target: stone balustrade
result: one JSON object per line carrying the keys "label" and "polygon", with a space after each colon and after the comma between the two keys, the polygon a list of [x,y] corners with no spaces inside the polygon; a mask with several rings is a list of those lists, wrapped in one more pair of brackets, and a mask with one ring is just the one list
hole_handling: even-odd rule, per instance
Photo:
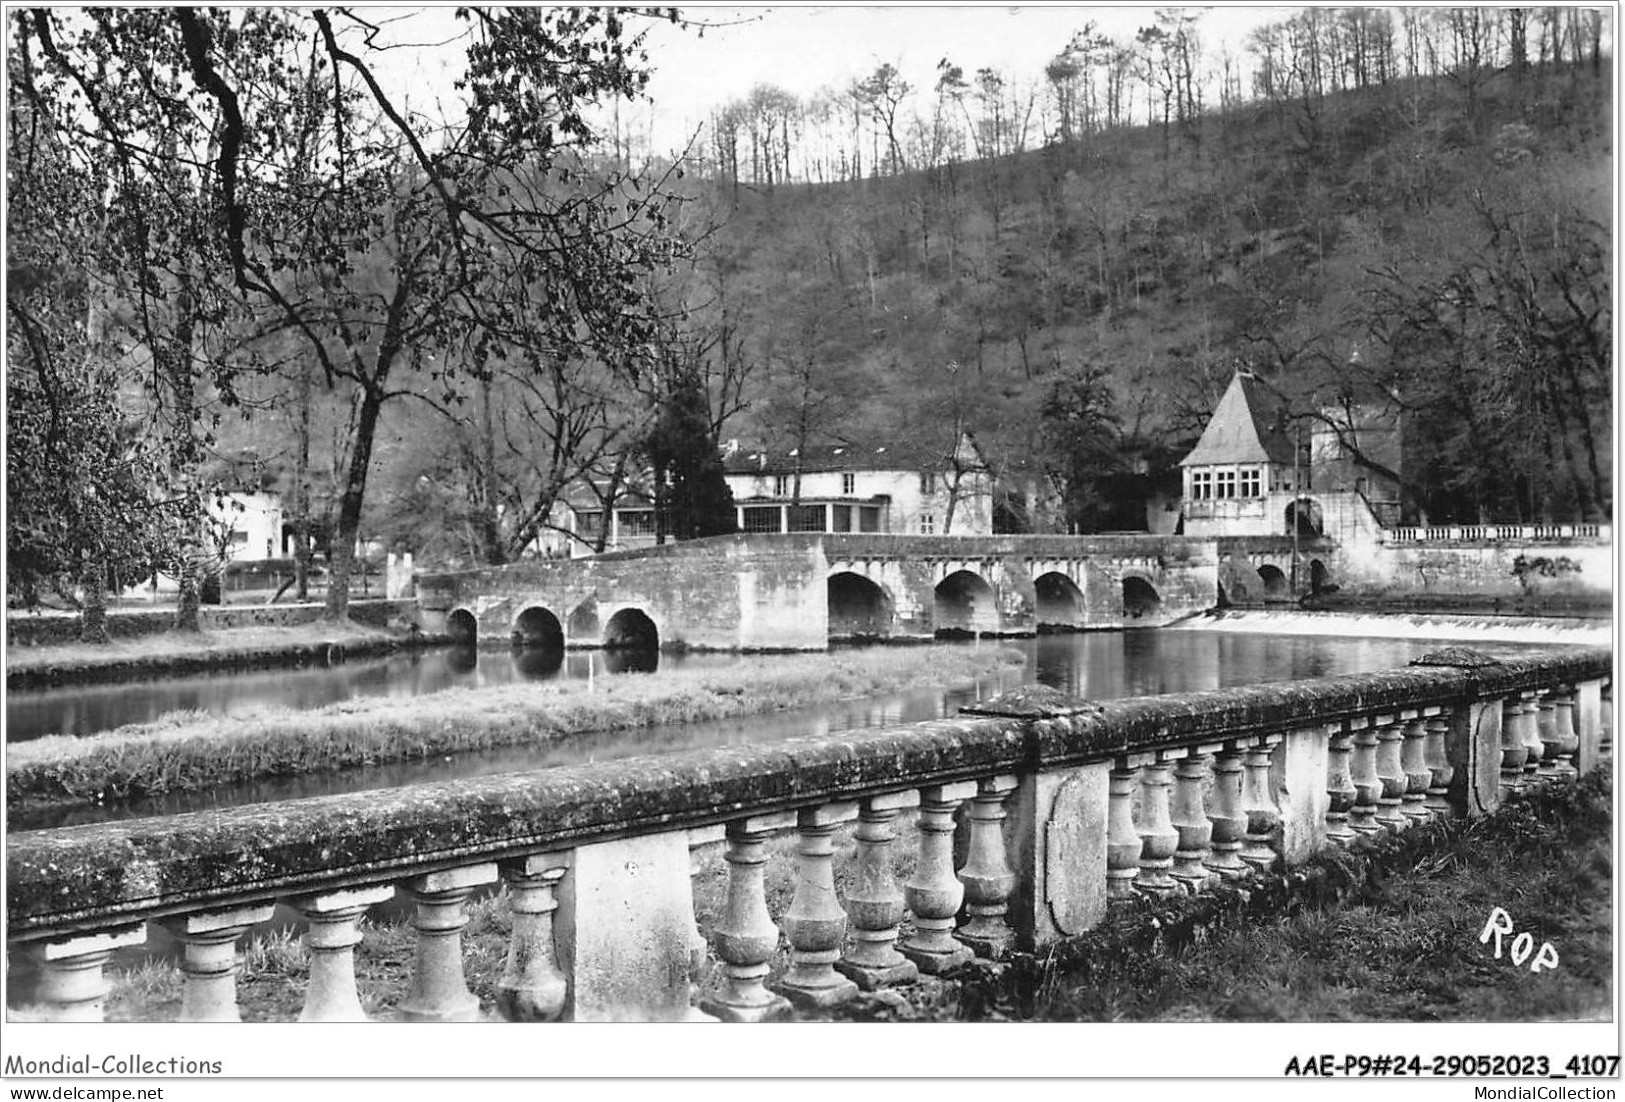
{"label": "stone balustrade", "polygon": [[[1537,786],[1567,784],[1602,761],[1611,728],[1611,651],[1573,648],[1501,661],[1453,647],[1400,670],[1095,704],[1031,687],[982,703],[957,719],[763,745],[708,750],[149,819],[11,834],[8,849],[8,936],[15,961],[26,957],[36,969],[28,1015],[63,1021],[100,1018],[111,955],[144,943],[151,923],[180,943],[184,1020],[237,1020],[238,946],[282,902],[304,919],[309,968],[301,1021],[357,1020],[381,1001],[356,990],[361,917],[391,896],[409,905],[417,953],[393,1016],[416,1021],[462,1021],[483,1014],[464,971],[469,899],[500,884],[511,921],[505,960],[486,1013],[510,1020],[768,1020],[951,971],[972,959],[1037,948],[1092,928],[1113,906],[1141,897],[1201,892],[1303,862],[1326,845],[1356,846],[1445,817],[1482,814]],[[726,896],[704,930],[697,924],[693,876],[720,846]],[[765,873],[775,859],[794,871],[789,902],[770,901]],[[851,857],[837,878],[837,850]]]}
{"label": "stone balustrade", "polygon": [[1611,525],[1591,524],[1564,524],[1560,525],[1508,525],[1414,526],[1388,528],[1384,530],[1384,541],[1391,543],[1435,542],[1464,542],[1471,543],[1581,540],[1611,542]]}

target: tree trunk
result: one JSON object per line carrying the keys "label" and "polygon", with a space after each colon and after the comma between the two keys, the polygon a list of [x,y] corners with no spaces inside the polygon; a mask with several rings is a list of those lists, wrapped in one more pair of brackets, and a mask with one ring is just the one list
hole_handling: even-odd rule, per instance
{"label": "tree trunk", "polygon": [[99,560],[88,560],[81,573],[82,600],[79,638],[82,643],[107,644],[110,640],[107,624],[106,601],[106,568]]}
{"label": "tree trunk", "polygon": [[[203,567],[202,560],[189,549],[180,563],[176,612],[173,627],[175,631],[201,632],[200,612],[201,608],[201,578]],[[195,528],[194,535],[188,539],[189,544],[196,544]]]}
{"label": "tree trunk", "polygon": [[208,557],[206,507],[200,496],[198,466],[202,457],[193,428],[197,415],[196,387],[192,367],[194,328],[193,300],[189,275],[183,272],[175,298],[173,337],[161,355],[161,368],[173,395],[171,472],[174,483],[187,500],[180,551],[178,599],[173,629],[188,632],[200,632],[201,576]]}
{"label": "tree trunk", "polygon": [[294,560],[296,599],[301,602],[309,601],[309,575],[311,558],[310,537],[310,518],[311,498],[309,482],[310,451],[311,394],[312,388],[311,367],[308,361],[302,358],[299,376],[298,399],[298,420],[296,434],[296,458],[294,488]]}
{"label": "tree trunk", "polygon": [[357,419],[356,436],[343,492],[340,499],[337,525],[332,537],[329,558],[329,574],[325,616],[329,620],[342,620],[347,618],[351,575],[354,567],[364,493],[383,397],[383,391],[374,385],[363,388],[361,405]]}

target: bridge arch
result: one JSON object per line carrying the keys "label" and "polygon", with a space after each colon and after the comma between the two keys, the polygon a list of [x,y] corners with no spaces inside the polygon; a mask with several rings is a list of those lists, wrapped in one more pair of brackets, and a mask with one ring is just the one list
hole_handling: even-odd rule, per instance
{"label": "bridge arch", "polygon": [[1153,584],[1143,576],[1131,574],[1122,577],[1122,617],[1125,624],[1148,619],[1154,620],[1160,611],[1162,604],[1161,596]]}
{"label": "bridge arch", "polygon": [[627,607],[615,612],[604,625],[602,646],[607,649],[657,650],[659,645],[659,633],[656,624],[643,610],[633,607]]}
{"label": "bridge arch", "polygon": [[1287,576],[1278,566],[1267,563],[1258,567],[1257,572],[1264,588],[1264,600],[1269,601],[1281,601],[1290,598],[1289,585]]}
{"label": "bridge arch", "polygon": [[514,622],[512,638],[515,643],[551,649],[563,649],[565,639],[563,627],[558,618],[551,610],[539,605],[533,605],[522,610]]}
{"label": "bridge arch", "polygon": [[478,623],[477,618],[472,611],[466,608],[456,608],[447,616],[446,629],[453,642],[461,644],[475,644],[478,640]]}
{"label": "bridge arch", "polygon": [[837,637],[884,638],[890,636],[895,620],[895,601],[885,587],[862,575],[851,571],[840,571],[829,575],[827,584],[828,633]]}
{"label": "bridge arch", "polygon": [[991,585],[980,575],[967,569],[951,573],[935,586],[933,594],[933,626],[936,635],[960,635],[997,634],[1000,625],[995,593]]}
{"label": "bridge arch", "polygon": [[1319,558],[1310,560],[1309,570],[1310,593],[1318,594],[1326,590],[1330,584],[1329,573],[1324,563]]}
{"label": "bridge arch", "polygon": [[1036,625],[1041,630],[1048,628],[1082,628],[1085,624],[1085,605],[1083,592],[1070,577],[1057,571],[1051,571],[1040,575],[1034,582],[1036,601]]}
{"label": "bridge arch", "polygon": [[1318,502],[1310,498],[1300,497],[1286,505],[1284,515],[1284,530],[1289,535],[1294,533],[1303,538],[1321,538],[1324,532],[1324,521],[1322,509]]}

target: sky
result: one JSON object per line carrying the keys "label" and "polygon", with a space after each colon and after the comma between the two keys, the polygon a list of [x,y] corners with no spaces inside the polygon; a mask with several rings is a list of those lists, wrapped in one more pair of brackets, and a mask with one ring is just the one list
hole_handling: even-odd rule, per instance
{"label": "sky", "polygon": [[[889,61],[917,88],[933,86],[937,62],[944,57],[963,67],[967,74],[986,65],[1033,77],[1091,20],[1102,32],[1126,39],[1154,20],[1154,5],[898,6],[849,5],[836,7],[683,7],[685,17],[718,25],[702,31],[662,27],[650,30],[650,54],[657,71],[649,89],[652,98],[675,114],[702,117],[711,105],[744,96],[756,83],[773,83],[802,96],[864,76]],[[1203,20],[1204,36],[1215,43],[1226,38],[1238,45],[1245,31],[1270,17],[1298,9],[1233,8],[1209,11]]]}
{"label": "sky", "polygon": [[[777,85],[801,97],[850,84],[889,61],[911,85],[925,90],[935,86],[937,61],[945,58],[962,67],[968,77],[981,67],[996,67],[1023,81],[1040,79],[1044,64],[1092,20],[1103,33],[1125,40],[1153,20],[1158,5],[1133,4],[1082,6],[1053,4],[1013,6],[964,5],[718,6],[682,4],[683,25],[648,23],[646,41],[653,73],[647,91],[654,104],[637,122],[656,153],[670,152],[723,104],[746,96],[759,82]],[[1302,5],[1273,7],[1209,7],[1200,25],[1205,49],[1214,54],[1226,42],[1238,55],[1247,30],[1300,9]],[[421,41],[455,32],[452,9],[442,7],[400,25],[414,25],[413,38]],[[408,81],[413,96],[423,96],[436,82],[414,74]]]}

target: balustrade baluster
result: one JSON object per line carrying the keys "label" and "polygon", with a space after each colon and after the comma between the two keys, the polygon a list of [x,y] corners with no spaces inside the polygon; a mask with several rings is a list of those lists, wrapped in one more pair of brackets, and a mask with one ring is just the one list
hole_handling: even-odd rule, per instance
{"label": "balustrade baluster", "polygon": [[829,1007],[845,1001],[858,993],[857,985],[836,971],[833,965],[840,956],[847,928],[847,917],[836,898],[833,874],[834,834],[840,825],[857,817],[857,803],[843,802],[799,810],[797,820],[799,835],[796,863],[796,885],[792,902],[781,923],[791,947],[789,970],[774,988],[798,1006]]}
{"label": "balustrade baluster", "polygon": [[555,891],[569,869],[569,853],[545,853],[500,862],[500,871],[508,886],[512,931],[504,972],[496,985],[495,1000],[498,1012],[508,1021],[552,1021],[560,1015],[566,1002],[567,981],[557,962],[554,938],[554,913],[559,905]]}
{"label": "balustrade baluster", "polygon": [[1564,782],[1564,778],[1558,758],[1561,738],[1557,728],[1557,706],[1554,688],[1538,691],[1535,697],[1536,708],[1536,737],[1542,748],[1541,758],[1536,771],[1537,777],[1547,784]]}
{"label": "balustrade baluster", "polygon": [[159,923],[183,945],[180,967],[183,977],[182,1005],[179,1020],[185,1022],[241,1022],[236,998],[237,942],[253,925],[268,921],[274,910],[274,903],[264,903],[221,911],[201,912],[161,919]]}
{"label": "balustrade baluster", "polygon": [[1524,792],[1524,767],[1528,753],[1522,730],[1522,701],[1515,696],[1503,700],[1502,715],[1500,796],[1503,801]]}
{"label": "balustrade baluster", "polygon": [[1212,775],[1212,746],[1202,746],[1175,764],[1172,821],[1180,838],[1174,857],[1173,877],[1189,894],[1198,894],[1218,878],[1205,867],[1211,852],[1212,826],[1205,812],[1204,794]]}
{"label": "balustrade baluster", "polygon": [[306,920],[305,942],[310,955],[309,972],[305,1001],[299,1020],[303,1022],[340,1022],[368,1020],[358,994],[354,966],[354,949],[362,940],[359,922],[369,908],[390,898],[394,893],[393,885],[384,884],[322,893],[312,893],[292,897],[288,901]]}
{"label": "balustrade baluster", "polygon": [[477,1020],[480,1002],[468,989],[464,975],[461,932],[469,921],[463,905],[476,888],[495,882],[499,873],[494,863],[487,863],[410,878],[402,886],[403,893],[416,904],[413,924],[417,934],[412,988],[400,1009],[405,1020],[437,1022]]}
{"label": "balustrade baluster", "polygon": [[923,974],[940,975],[968,962],[974,955],[969,947],[953,937],[956,919],[964,900],[965,887],[955,874],[953,854],[954,817],[959,805],[976,794],[977,782],[969,781],[921,789],[918,822],[918,857],[914,873],[904,885],[904,899],[912,916],[913,932],[903,942],[900,950]]}
{"label": "balustrade baluster", "polygon": [[1002,827],[1006,815],[1004,803],[1018,784],[1014,775],[1000,775],[980,782],[969,809],[970,838],[966,863],[960,871],[960,878],[965,885],[967,920],[956,935],[980,956],[997,957],[1007,950],[1013,940],[1013,931],[1006,921],[1010,897],[1017,881],[1009,863]]}
{"label": "balustrade baluster", "polygon": [[27,945],[25,952],[38,968],[38,979],[34,998],[46,1022],[98,1022],[103,1020],[103,1003],[110,987],[103,968],[116,949],[144,945],[147,933],[141,924]]}
{"label": "balustrade baluster", "polygon": [[1407,779],[1406,789],[1401,798],[1401,811],[1409,825],[1420,825],[1430,820],[1431,815],[1426,805],[1428,787],[1432,784],[1432,771],[1426,761],[1425,747],[1427,726],[1425,717],[1419,713],[1407,718],[1403,726],[1403,740],[1400,753],[1401,767]]}
{"label": "balustrade baluster", "polygon": [[1521,717],[1522,742],[1528,752],[1523,768],[1523,781],[1526,792],[1534,790],[1539,780],[1539,769],[1545,752],[1539,729],[1539,705],[1536,693],[1531,691],[1522,693]]}
{"label": "balustrade baluster", "polygon": [[1378,744],[1376,758],[1377,775],[1383,785],[1377,801],[1378,809],[1376,821],[1385,830],[1396,833],[1405,829],[1409,824],[1402,811],[1403,798],[1409,788],[1409,781],[1402,763],[1402,747],[1405,737],[1404,717],[1381,716],[1376,721]]}
{"label": "balustrade baluster", "polygon": [[1350,827],[1359,837],[1366,838],[1384,831],[1383,825],[1377,821],[1379,800],[1385,786],[1377,771],[1378,729],[1367,719],[1357,718],[1348,721],[1353,733],[1353,752],[1351,762],[1351,774],[1356,793],[1354,803],[1350,810]]}
{"label": "balustrade baluster", "polygon": [[786,1017],[791,1004],[765,987],[771,957],[779,942],[779,930],[768,912],[765,895],[766,842],[771,833],[795,825],[795,812],[782,812],[729,822],[726,829],[727,848],[724,857],[730,868],[724,914],[713,929],[716,954],[722,963],[720,982],[700,1003],[702,1010],[724,1021],[751,1022]]}
{"label": "balustrade baluster", "polygon": [[895,821],[901,810],[919,805],[919,792],[912,790],[867,798],[860,803],[856,841],[855,882],[847,898],[847,911],[851,932],[851,944],[845,955],[835,963],[835,968],[866,990],[911,983],[918,979],[918,968],[895,949],[904,909],[904,899],[896,881],[891,853]]}
{"label": "balustrade baluster", "polygon": [[1449,789],[1455,771],[1448,758],[1447,737],[1451,720],[1449,712],[1437,710],[1426,718],[1425,727],[1424,759],[1432,777],[1423,802],[1435,820],[1449,819],[1454,815],[1448,797]]}
{"label": "balustrade baluster", "polygon": [[1573,688],[1565,686],[1554,693],[1556,738],[1554,745],[1555,762],[1554,769],[1563,783],[1571,784],[1578,780],[1579,773],[1574,759],[1581,742],[1574,722],[1575,706],[1575,696]]}
{"label": "balustrade baluster", "polygon": [[1159,752],[1154,760],[1147,763],[1141,786],[1140,820],[1136,829],[1142,840],[1139,875],[1135,882],[1138,890],[1157,896],[1166,896],[1178,890],[1179,884],[1170,875],[1179,841],[1179,834],[1172,822],[1170,810],[1170,797],[1172,762],[1185,755],[1185,750]]}
{"label": "balustrade baluster", "polygon": [[1245,816],[1246,832],[1240,858],[1256,873],[1268,873],[1275,867],[1282,823],[1281,813],[1275,799],[1270,778],[1273,751],[1282,739],[1280,735],[1269,735],[1255,742],[1246,752],[1244,759],[1245,774],[1241,805]]}
{"label": "balustrade baluster", "polygon": [[1136,829],[1133,816],[1133,797],[1140,783],[1141,767],[1150,757],[1143,755],[1131,755],[1117,759],[1109,775],[1107,870],[1108,904],[1120,904],[1134,897],[1143,843]]}
{"label": "balustrade baluster", "polygon": [[1248,826],[1248,818],[1242,810],[1242,793],[1245,751],[1251,740],[1239,740],[1228,744],[1216,755],[1212,768],[1212,811],[1208,814],[1212,851],[1206,862],[1206,867],[1223,879],[1233,881],[1246,878],[1253,870],[1240,856]]}
{"label": "balustrade baluster", "polygon": [[1331,726],[1328,744],[1328,808],[1326,814],[1326,831],[1328,840],[1338,845],[1347,846],[1359,836],[1351,827],[1351,814],[1359,793],[1352,778],[1351,765],[1353,750],[1353,722]]}

